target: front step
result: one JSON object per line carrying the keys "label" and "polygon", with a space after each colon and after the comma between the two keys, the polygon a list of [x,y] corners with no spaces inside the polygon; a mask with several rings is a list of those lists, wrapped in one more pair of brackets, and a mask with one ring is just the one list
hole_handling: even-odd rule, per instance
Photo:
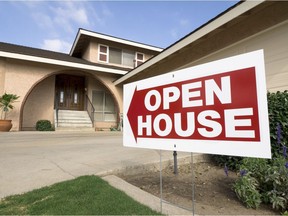
{"label": "front step", "polygon": [[[61,130],[65,131],[70,130],[77,130],[81,131],[83,130],[90,129],[90,131],[94,131],[93,125],[87,111],[81,111],[63,110],[59,110],[58,113],[58,127],[56,127],[57,132],[58,131]],[[57,122],[56,117],[56,110],[55,113],[55,122]]]}

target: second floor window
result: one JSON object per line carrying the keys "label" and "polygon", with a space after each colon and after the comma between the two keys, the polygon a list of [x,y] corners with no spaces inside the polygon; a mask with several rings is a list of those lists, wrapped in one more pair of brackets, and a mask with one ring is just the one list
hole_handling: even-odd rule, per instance
{"label": "second floor window", "polygon": [[136,67],[140,65],[144,62],[144,54],[142,53],[137,52],[136,55],[136,60],[135,58],[136,63],[135,67],[136,65]]}
{"label": "second floor window", "polygon": [[104,62],[108,62],[108,46],[100,45],[99,46],[99,61]]}
{"label": "second floor window", "polygon": [[109,47],[109,63],[118,64],[122,64],[122,50],[120,49]]}
{"label": "second floor window", "polygon": [[138,66],[144,62],[144,54],[128,50],[122,50],[117,48],[111,47],[107,47],[109,46],[99,44],[99,46],[98,51],[99,49],[98,59],[101,63],[102,62],[127,66],[132,68]]}

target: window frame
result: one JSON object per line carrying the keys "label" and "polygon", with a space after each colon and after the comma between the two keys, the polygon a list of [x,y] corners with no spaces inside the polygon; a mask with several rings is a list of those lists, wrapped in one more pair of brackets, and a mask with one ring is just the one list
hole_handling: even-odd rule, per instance
{"label": "window frame", "polygon": [[[144,63],[145,61],[145,57],[144,53],[139,52],[135,52],[135,67],[137,67]],[[138,54],[142,55],[143,57],[143,59],[142,60],[138,59]]]}
{"label": "window frame", "polygon": [[[98,61],[101,62],[105,63],[109,63],[109,46],[101,44],[98,44]],[[106,53],[102,52],[101,51],[100,47],[102,46],[102,47],[106,47],[107,51]],[[100,59],[100,55],[105,55],[106,57],[106,61],[104,61]]]}
{"label": "window frame", "polygon": [[[93,97],[93,93],[95,92],[102,93],[103,96],[102,101],[102,109],[98,111],[95,108],[94,115],[95,122],[117,122],[117,106],[115,100],[113,96],[114,95],[110,93],[102,90],[98,90],[94,89],[96,90],[92,90],[92,99]],[[106,97],[107,94],[112,97],[114,104],[114,112],[110,111],[106,111],[105,109]],[[105,120],[105,114],[114,114],[115,116],[115,120]],[[101,114],[101,120],[97,120],[97,118],[95,118],[95,115],[96,113]],[[94,106],[93,102],[92,100],[92,103]]]}

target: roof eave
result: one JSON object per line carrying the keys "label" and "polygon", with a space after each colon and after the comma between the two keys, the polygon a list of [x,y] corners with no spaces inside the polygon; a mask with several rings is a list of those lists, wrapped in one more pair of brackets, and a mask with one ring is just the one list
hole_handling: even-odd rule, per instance
{"label": "roof eave", "polygon": [[70,62],[61,60],[52,59],[40,57],[27,55],[15,53],[0,51],[0,57],[3,57],[15,59],[29,61],[33,62],[49,64],[53,65],[64,66],[72,68],[88,70],[95,71],[103,72],[107,73],[118,74],[123,75],[127,73],[127,71],[111,68],[106,68],[94,65],[84,64],[74,62]]}
{"label": "roof eave", "polygon": [[201,38],[205,35],[215,30],[221,26],[237,17],[242,14],[255,7],[266,0],[261,0],[259,1],[245,1],[223,14],[218,18],[208,22],[208,23],[203,25],[203,27],[196,30],[196,31],[189,34],[180,40],[149,60],[133,70],[128,73],[114,82],[115,85],[118,85],[124,82],[130,78],[151,66],[164,59],[170,55],[180,50],[186,46],[196,41]]}
{"label": "roof eave", "polygon": [[81,35],[85,35],[94,38],[99,38],[104,40],[111,41],[127,45],[141,48],[149,50],[158,52],[162,52],[163,50],[163,48],[161,48],[145,44],[132,41],[123,39],[121,38],[111,36],[94,32],[82,29],[79,29],[73,44],[70,52],[69,55],[72,56],[78,43],[80,39]]}

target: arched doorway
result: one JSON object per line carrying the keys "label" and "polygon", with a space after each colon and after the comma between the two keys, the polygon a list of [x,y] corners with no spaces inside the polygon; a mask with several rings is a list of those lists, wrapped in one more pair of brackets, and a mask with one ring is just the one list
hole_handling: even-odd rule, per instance
{"label": "arched doorway", "polygon": [[99,130],[108,129],[117,125],[119,120],[119,105],[121,98],[115,98],[115,92],[110,88],[111,82],[106,82],[100,79],[95,75],[87,72],[79,71],[59,71],[47,76],[34,85],[33,86],[27,95],[21,109],[21,121],[20,119],[21,130],[35,130],[35,125],[38,120],[50,120],[56,127],[57,125],[56,110],[78,111],[87,112],[89,108],[93,105],[94,109],[90,116],[93,115],[93,120],[91,127]]}

